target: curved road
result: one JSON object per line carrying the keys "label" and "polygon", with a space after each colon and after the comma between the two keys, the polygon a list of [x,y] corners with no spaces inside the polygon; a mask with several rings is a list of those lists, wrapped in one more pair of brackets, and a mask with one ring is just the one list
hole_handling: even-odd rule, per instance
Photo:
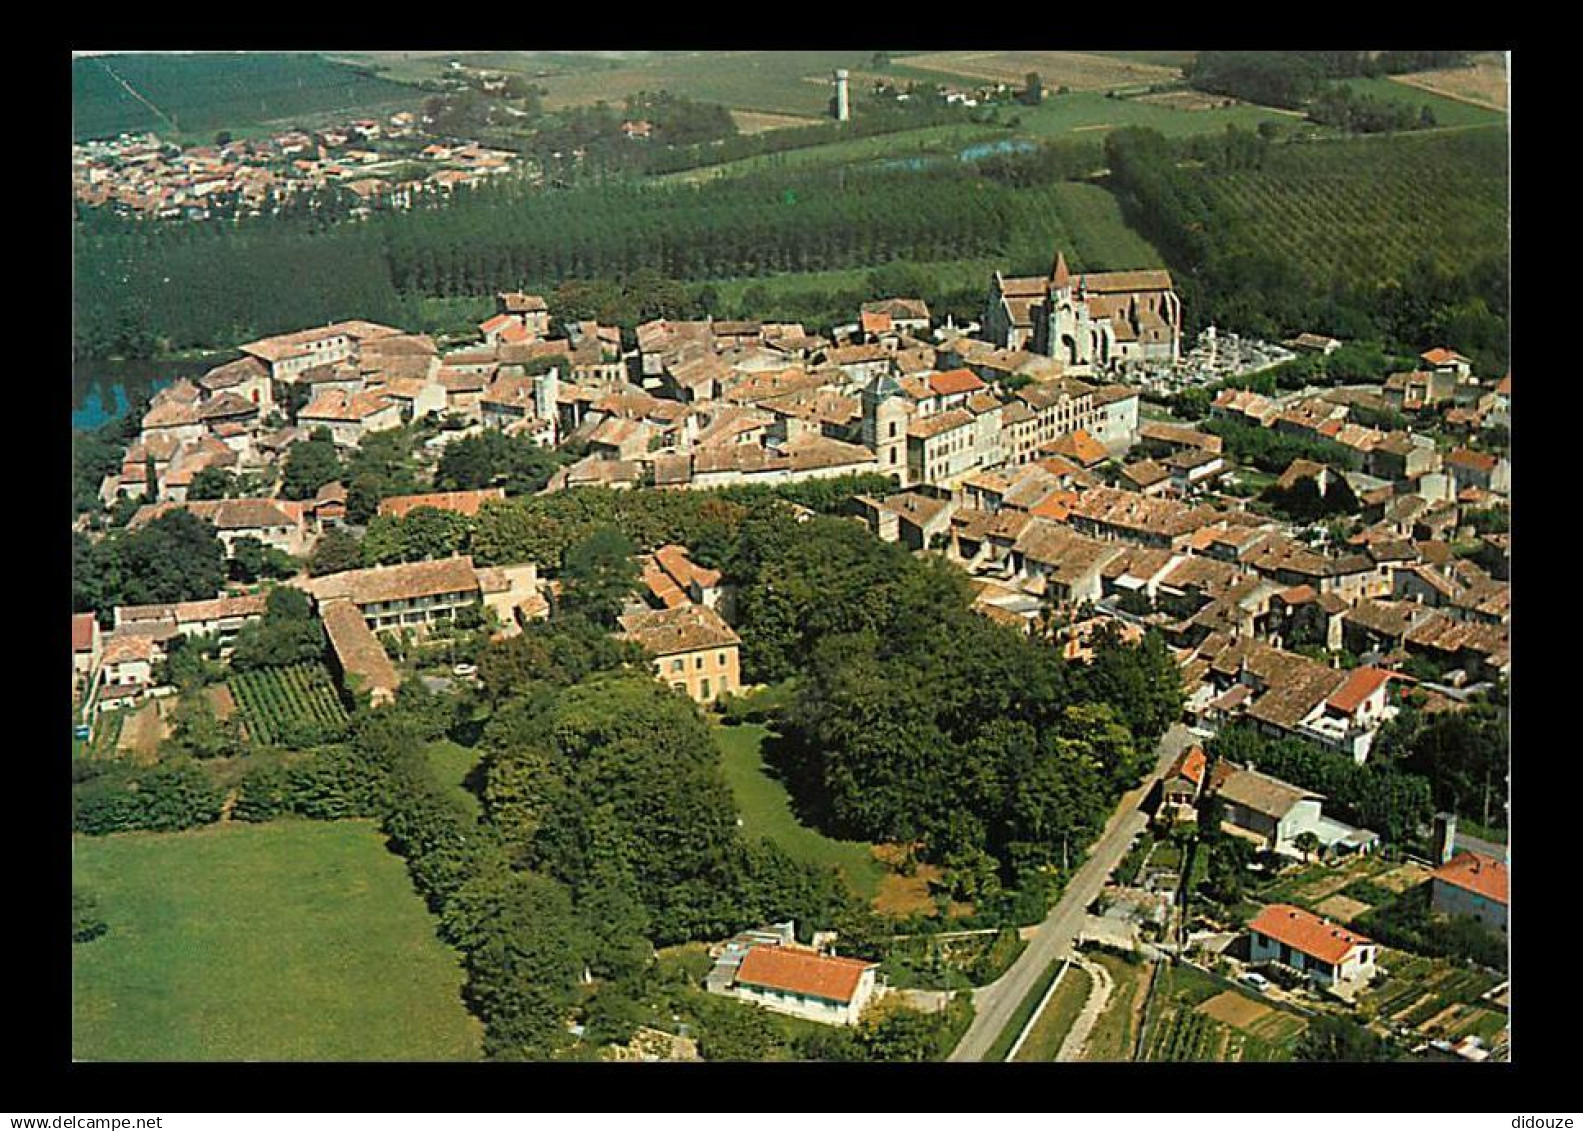
{"label": "curved road", "polygon": [[1085,917],[1085,909],[1099,894],[1108,878],[1123,858],[1133,838],[1147,826],[1147,815],[1140,810],[1141,803],[1181,750],[1199,739],[1184,726],[1178,725],[1167,731],[1158,744],[1159,756],[1152,772],[1137,788],[1124,795],[1101,836],[1019,958],[1000,979],[974,991],[975,1020],[948,1060],[955,1061],[982,1061],[1036,981],[1052,961],[1068,952]]}

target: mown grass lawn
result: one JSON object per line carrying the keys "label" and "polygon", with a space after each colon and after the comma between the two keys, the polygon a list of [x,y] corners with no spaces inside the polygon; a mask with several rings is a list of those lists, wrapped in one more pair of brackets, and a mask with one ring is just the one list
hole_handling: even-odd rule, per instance
{"label": "mown grass lawn", "polygon": [[387,851],[373,823],[281,820],[262,825],[227,824],[175,834],[136,833],[74,839],[73,884],[96,897],[110,931],[100,939],[73,947],[73,1057],[82,1060],[471,1060],[479,1057],[480,1028],[459,997],[464,976],[457,957],[436,938],[434,923],[397,856]]}
{"label": "mown grass lawn", "polygon": [[721,750],[724,773],[733,792],[740,815],[744,837],[770,839],[796,860],[839,869],[846,882],[864,899],[872,899],[878,891],[882,871],[867,842],[835,840],[800,823],[791,808],[789,795],[784,785],[767,774],[761,748],[770,731],[757,723],[715,728],[716,741]]}
{"label": "mown grass lawn", "polygon": [[441,782],[448,787],[455,789],[458,795],[462,797],[476,816],[482,816],[482,804],[478,795],[468,788],[465,783],[467,777],[478,764],[481,752],[444,738],[428,745],[427,752],[430,764]]}

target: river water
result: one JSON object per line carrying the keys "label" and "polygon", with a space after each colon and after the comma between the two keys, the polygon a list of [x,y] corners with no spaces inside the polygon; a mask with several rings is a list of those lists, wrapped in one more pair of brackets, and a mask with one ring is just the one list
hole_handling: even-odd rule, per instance
{"label": "river water", "polygon": [[219,355],[198,359],[164,359],[141,361],[85,359],[74,363],[72,378],[72,431],[93,430],[126,412],[130,397],[142,394],[150,394],[182,377],[196,377],[231,359],[232,355]]}

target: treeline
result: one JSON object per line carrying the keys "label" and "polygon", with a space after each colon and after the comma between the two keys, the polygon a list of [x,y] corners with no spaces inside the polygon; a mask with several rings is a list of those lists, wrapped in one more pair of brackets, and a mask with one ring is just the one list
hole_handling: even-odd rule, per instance
{"label": "treeline", "polygon": [[[457,191],[446,206],[377,215],[358,225],[332,225],[316,220],[261,218],[230,224],[184,223],[139,224],[96,211],[74,224],[74,352],[77,357],[143,357],[176,349],[222,346],[352,316],[423,329],[419,297],[485,296],[526,286],[548,290],[567,280],[624,278],[646,271],[676,282],[874,266],[904,259],[924,261],[999,256],[1015,242],[1019,220],[1010,200],[1015,184],[954,164],[918,171],[813,171],[724,180],[700,187],[611,184],[548,192],[515,182]],[[1063,157],[1039,175],[1062,175]]]}
{"label": "treeline", "polygon": [[766,178],[720,180],[697,188],[657,188],[620,184],[548,193],[517,184],[491,185],[460,198],[443,212],[384,217],[370,225],[384,237],[392,285],[400,292],[445,296],[492,293],[534,280],[552,283],[565,279],[617,276],[648,269],[672,278],[690,280],[869,266],[898,258],[949,259],[996,254],[1007,236],[1007,208],[1001,193],[987,192],[978,179],[954,170],[933,172],[802,173],[785,180]]}
{"label": "treeline", "polygon": [[1366,94],[1358,94],[1344,84],[1327,88],[1314,98],[1308,108],[1309,117],[1317,123],[1338,128],[1350,133],[1370,133],[1398,131],[1433,127],[1438,123],[1431,107],[1426,104],[1413,105],[1399,101],[1382,99]]}
{"label": "treeline", "polygon": [[1364,77],[1461,65],[1470,55],[1466,52],[1258,51],[1204,51],[1183,71],[1190,84],[1198,89],[1251,102],[1293,110],[1303,109],[1329,89],[1333,79]]}
{"label": "treeline", "polygon": [[723,566],[733,551],[740,528],[751,512],[772,509],[775,502],[792,503],[825,513],[840,513],[854,494],[894,492],[893,478],[872,473],[777,486],[746,486],[697,491],[618,490],[594,488],[486,502],[473,517],[417,508],[401,519],[383,517],[374,519],[363,541],[359,561],[371,564],[469,553],[480,566],[535,561],[547,574],[555,575],[566,551],[607,526],[619,530],[638,550],[648,552],[668,543],[686,544],[695,562],[710,567]]}
{"label": "treeline", "polygon": [[[1474,358],[1482,372],[1499,372],[1507,365],[1510,267],[1506,254],[1488,249],[1425,247],[1407,270],[1351,274],[1299,261],[1251,237],[1216,189],[1216,179],[1254,168],[1278,195],[1296,178],[1326,175],[1345,188],[1353,178],[1368,178],[1371,196],[1387,195],[1406,208],[1424,186],[1415,169],[1390,165],[1391,153],[1378,149],[1392,142],[1326,143],[1323,147],[1263,144],[1256,136],[1229,126],[1226,143],[1217,150],[1202,142],[1172,142],[1153,130],[1131,128],[1113,132],[1105,141],[1110,184],[1128,221],[1168,259],[1184,307],[1185,331],[1192,334],[1210,324],[1274,340],[1307,330],[1349,339],[1382,341],[1391,352],[1407,354],[1444,344]],[[1486,139],[1478,139],[1446,157],[1461,169]],[[1324,239],[1322,226],[1312,238]]]}
{"label": "treeline", "polygon": [[692,145],[664,149],[653,153],[644,164],[645,171],[652,174],[663,174],[861,138],[938,125],[971,122],[975,115],[966,108],[917,99],[903,103],[892,100],[877,100],[865,106],[861,115],[846,122],[830,121],[751,134],[736,133]]}

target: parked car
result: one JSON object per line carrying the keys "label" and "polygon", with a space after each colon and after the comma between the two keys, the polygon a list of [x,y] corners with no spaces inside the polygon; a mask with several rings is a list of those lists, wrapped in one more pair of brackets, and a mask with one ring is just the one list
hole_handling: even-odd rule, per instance
{"label": "parked car", "polygon": [[1268,989],[1271,983],[1267,978],[1260,974],[1255,972],[1249,972],[1243,976],[1241,980],[1246,984],[1261,991]]}

